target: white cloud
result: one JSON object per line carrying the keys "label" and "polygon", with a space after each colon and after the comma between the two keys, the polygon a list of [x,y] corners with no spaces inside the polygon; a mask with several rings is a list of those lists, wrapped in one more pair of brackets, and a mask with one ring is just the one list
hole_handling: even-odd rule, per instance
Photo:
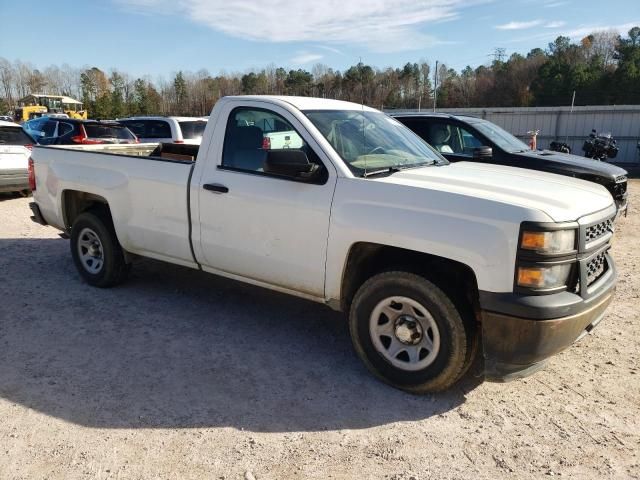
{"label": "white cloud", "polygon": [[613,25],[602,25],[597,24],[581,25],[575,28],[567,30],[546,31],[523,37],[511,39],[514,42],[527,42],[548,40],[552,40],[560,36],[565,36],[574,41],[580,40],[586,36],[595,32],[608,31],[615,31],[624,35],[632,28],[640,23],[640,18],[635,21],[623,24]]}
{"label": "white cloud", "polygon": [[496,29],[501,30],[516,30],[527,29],[535,27],[540,25],[544,22],[541,20],[534,20],[530,21],[526,21],[522,22],[514,21],[504,24],[495,26]]}
{"label": "white cloud", "polygon": [[299,52],[295,57],[291,58],[290,63],[294,65],[302,65],[310,63],[315,62],[323,58],[323,54],[318,54],[307,52]]}
{"label": "white cloud", "polygon": [[566,23],[565,21],[551,21],[545,25],[545,28],[558,28],[562,27],[567,24]]}
{"label": "white cloud", "polygon": [[265,42],[318,42],[335,45],[350,44],[378,52],[389,52],[415,50],[439,43],[437,39],[423,32],[423,28],[428,24],[458,18],[461,9],[491,0],[325,0],[321,2],[288,0],[255,1],[239,0],[113,0],[125,8],[139,13],[154,14],[179,15],[234,37]]}
{"label": "white cloud", "polygon": [[545,3],[543,6],[546,8],[556,8],[567,4],[570,2],[564,1],[556,1],[558,2]]}
{"label": "white cloud", "polygon": [[566,36],[574,40],[578,40],[583,38],[586,36],[595,32],[608,31],[615,31],[620,33],[626,35],[629,30],[640,23],[640,18],[638,21],[615,25],[585,25],[562,33],[562,35]]}
{"label": "white cloud", "polygon": [[317,48],[323,49],[332,53],[338,54],[340,55],[344,55],[344,53],[340,50],[336,48],[326,46],[322,45],[317,45]]}
{"label": "white cloud", "polygon": [[560,28],[566,25],[566,21],[547,21],[539,19],[535,20],[527,21],[522,22],[514,21],[504,24],[495,26],[496,29],[501,30],[521,30],[528,29],[536,27],[541,27],[545,28],[554,29]]}

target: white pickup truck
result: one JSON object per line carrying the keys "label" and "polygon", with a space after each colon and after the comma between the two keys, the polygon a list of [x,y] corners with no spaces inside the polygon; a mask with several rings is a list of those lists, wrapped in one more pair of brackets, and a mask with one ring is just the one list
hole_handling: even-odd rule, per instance
{"label": "white pickup truck", "polygon": [[[462,162],[451,164],[400,123],[369,107],[340,101],[293,97],[243,96],[222,98],[212,111],[201,146],[179,146],[147,156],[116,155],[107,151],[38,147],[31,153],[30,175],[35,202],[31,204],[34,221],[60,229],[70,236],[70,252],[80,274],[91,286],[108,287],[122,283],[137,255],[190,267],[313,300],[347,313],[355,350],[372,373],[396,387],[413,392],[442,391],[458,381],[480,351],[483,372],[487,379],[502,380],[526,376],[544,365],[545,360],[591,330],[600,321],[614,293],[616,274],[609,250],[617,210],[606,188],[581,180],[503,166]],[[294,132],[303,140],[299,148],[270,148],[260,123],[246,119],[266,116],[277,118],[282,130]]]}

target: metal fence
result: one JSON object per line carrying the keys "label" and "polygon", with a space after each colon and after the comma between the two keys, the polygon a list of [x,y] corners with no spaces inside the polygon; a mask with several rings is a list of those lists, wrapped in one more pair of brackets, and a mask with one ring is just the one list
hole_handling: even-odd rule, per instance
{"label": "metal fence", "polygon": [[473,108],[437,109],[442,113],[463,114],[484,118],[499,125],[527,143],[530,138],[527,131],[540,130],[537,140],[538,148],[548,148],[551,141],[556,140],[568,143],[574,154],[583,155],[582,144],[593,128],[600,133],[611,133],[616,140],[619,148],[618,156],[612,161],[616,163],[633,164],[640,164],[640,158],[637,145],[640,140],[640,105],[623,105],[621,106],[576,106],[572,112],[570,107],[492,108]]}

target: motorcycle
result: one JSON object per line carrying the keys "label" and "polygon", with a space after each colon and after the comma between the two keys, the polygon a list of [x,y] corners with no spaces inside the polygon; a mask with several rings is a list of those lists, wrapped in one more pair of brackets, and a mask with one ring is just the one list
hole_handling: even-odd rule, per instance
{"label": "motorcycle", "polygon": [[555,151],[562,153],[570,154],[571,150],[570,146],[566,143],[557,141],[552,141],[550,144],[550,150]]}
{"label": "motorcycle", "polygon": [[585,153],[585,157],[594,159],[596,160],[605,161],[609,158],[613,159],[617,156],[619,148],[618,148],[617,143],[610,133],[604,134],[598,134],[594,128],[583,144],[582,148]]}

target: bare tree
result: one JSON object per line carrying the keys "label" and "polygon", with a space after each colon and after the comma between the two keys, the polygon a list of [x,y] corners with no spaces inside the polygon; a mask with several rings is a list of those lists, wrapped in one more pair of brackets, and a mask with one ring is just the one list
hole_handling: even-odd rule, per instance
{"label": "bare tree", "polygon": [[3,90],[3,96],[6,100],[9,106],[14,104],[14,69],[10,62],[6,59],[0,57],[0,84]]}

